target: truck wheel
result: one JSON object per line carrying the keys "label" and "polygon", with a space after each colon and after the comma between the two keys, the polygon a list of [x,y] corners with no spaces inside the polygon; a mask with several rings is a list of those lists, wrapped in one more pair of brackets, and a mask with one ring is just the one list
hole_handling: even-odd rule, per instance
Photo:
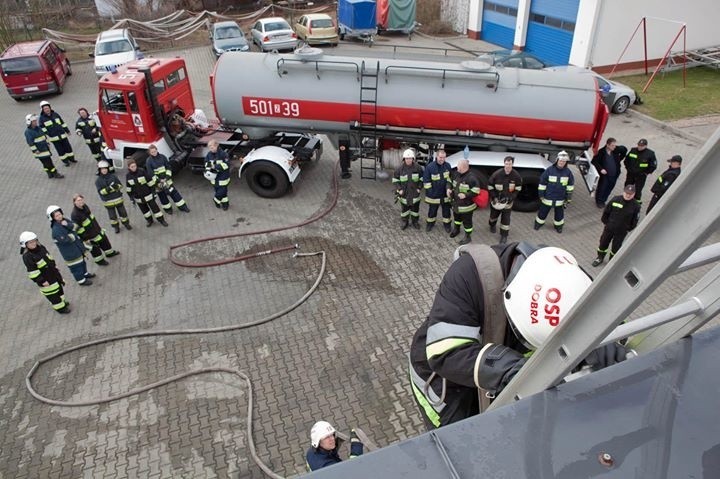
{"label": "truck wheel", "polygon": [[522,188],[513,204],[513,210],[521,212],[533,212],[537,211],[540,205],[538,190],[540,176],[540,172],[528,171],[524,171],[520,170],[519,173],[523,181]]}
{"label": "truck wheel", "polygon": [[253,161],[243,173],[250,188],[256,195],[266,198],[278,198],[284,195],[287,191],[289,187],[289,180],[286,174],[279,166],[267,161]]}

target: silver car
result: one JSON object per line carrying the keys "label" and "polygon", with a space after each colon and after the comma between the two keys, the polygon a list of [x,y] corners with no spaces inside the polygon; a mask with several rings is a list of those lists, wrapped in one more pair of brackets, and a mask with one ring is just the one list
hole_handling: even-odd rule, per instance
{"label": "silver car", "polygon": [[601,96],[612,112],[617,114],[624,113],[631,104],[642,104],[640,97],[634,89],[621,83],[609,80],[598,73],[591,70],[574,66],[563,66],[561,67],[552,67],[546,68],[546,70],[561,71],[575,71],[581,74],[586,74],[593,75],[597,81]]}
{"label": "silver car", "polygon": [[259,19],[254,25],[250,32],[253,43],[257,45],[261,51],[284,50],[294,50],[297,46],[297,35],[284,18],[278,17]]}
{"label": "silver car", "polygon": [[249,51],[249,45],[242,30],[236,22],[232,21],[221,21],[213,24],[210,33],[213,52],[217,58],[226,51]]}

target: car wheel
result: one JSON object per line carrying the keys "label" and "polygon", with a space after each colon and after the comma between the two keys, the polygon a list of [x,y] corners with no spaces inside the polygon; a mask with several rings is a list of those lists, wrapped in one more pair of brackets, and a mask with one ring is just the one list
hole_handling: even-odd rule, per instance
{"label": "car wheel", "polygon": [[538,189],[541,171],[519,170],[518,171],[522,179],[522,188],[518,194],[513,204],[513,210],[521,212],[534,212],[538,210],[540,203]]}
{"label": "car wheel", "polygon": [[288,190],[290,183],[286,173],[278,166],[268,161],[253,161],[243,173],[246,179],[247,184],[254,193],[261,197],[268,198],[278,198],[284,195]]}
{"label": "car wheel", "polygon": [[62,94],[64,90],[64,86],[56,83],[57,85],[57,94]]}
{"label": "car wheel", "polygon": [[72,70],[70,62],[66,60],[66,75],[68,76],[72,76]]}
{"label": "car wheel", "polygon": [[614,104],[612,108],[613,113],[620,114],[625,112],[628,108],[630,104],[630,100],[628,96],[623,96],[617,100]]}

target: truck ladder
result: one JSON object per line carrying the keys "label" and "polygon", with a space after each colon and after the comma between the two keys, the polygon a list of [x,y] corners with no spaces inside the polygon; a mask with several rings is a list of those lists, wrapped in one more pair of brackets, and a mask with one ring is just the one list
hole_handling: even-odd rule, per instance
{"label": "truck ladder", "polygon": [[365,60],[361,64],[359,113],[360,117],[359,127],[360,149],[360,157],[361,179],[377,179],[377,169],[381,167],[381,161],[378,150],[377,140],[377,93],[379,73],[379,60],[374,70],[366,68]]}
{"label": "truck ladder", "polygon": [[[660,202],[631,235],[619,253],[599,275],[583,298],[578,302],[548,341],[532,355],[526,364],[490,406],[493,409],[557,385],[591,351],[599,345],[668,277],[684,267],[692,253],[720,226],[720,211],[717,207],[716,182],[720,175],[720,128],[708,141]],[[684,293],[671,309],[680,310],[678,324],[668,323],[647,334],[634,338],[630,342],[642,353],[690,334],[718,314],[720,307],[720,266],[716,266]]]}

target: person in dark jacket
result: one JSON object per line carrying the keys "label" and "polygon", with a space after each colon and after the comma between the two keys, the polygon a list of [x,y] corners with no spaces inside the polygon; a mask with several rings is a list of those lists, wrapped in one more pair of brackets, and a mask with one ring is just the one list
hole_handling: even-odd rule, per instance
{"label": "person in dark jacket", "polygon": [[91,278],[95,277],[95,274],[88,272],[85,260],[86,247],[77,234],[75,224],[71,221],[64,217],[62,210],[58,205],[50,205],[46,211],[50,222],[52,237],[56,244],[60,253],[78,284],[82,286],[88,286],[92,284]]}
{"label": "person in dark jacket", "polygon": [[596,206],[599,208],[604,208],[605,204],[613,189],[621,172],[621,165],[622,159],[627,155],[627,148],[621,145],[617,145],[617,140],[611,137],[606,140],[606,145],[598,150],[598,153],[593,157],[592,162],[596,169],[599,175],[598,183],[596,188],[595,195]]}
{"label": "person in dark jacket", "polygon": [[148,155],[145,166],[148,172],[153,175],[156,183],[157,195],[164,211],[169,214],[173,214],[170,198],[174,202],[176,207],[181,211],[189,213],[190,210],[181,194],[175,187],[173,183],[171,166],[167,157],[159,152],[156,145],[152,144],[148,148]]}
{"label": "person in dark jacket", "polygon": [[71,213],[71,218],[77,227],[77,233],[82,240],[91,246],[91,255],[95,263],[104,267],[109,264],[106,259],[120,254],[112,246],[104,229],[101,228],[90,209],[85,203],[84,195],[76,194],[73,197],[73,209]]}
{"label": "person in dark jacket", "polygon": [[120,223],[122,223],[126,229],[132,230],[124,203],[123,196],[123,187],[121,182],[114,172],[111,171],[110,164],[106,161],[102,160],[97,164],[98,170],[98,175],[95,182],[95,185],[104,206],[107,210],[111,225],[116,233],[120,233]]}
{"label": "person in dark jacket", "polygon": [[451,231],[451,206],[450,199],[447,195],[448,183],[450,180],[452,169],[446,161],[446,154],[445,150],[441,149],[436,152],[436,158],[424,168],[423,178],[425,193],[425,201],[428,205],[428,215],[426,221],[426,231],[431,231],[435,225],[438,208],[442,209],[443,226],[448,233]]}
{"label": "person in dark jacket", "polygon": [[167,228],[168,224],[165,220],[164,216],[157,203],[154,189],[155,185],[155,178],[148,173],[145,169],[138,167],[136,161],[130,158],[127,162],[128,171],[126,175],[126,190],[131,199],[139,208],[146,220],[146,226],[151,227],[154,222],[154,218],[162,225]]}
{"label": "person in dark jacket", "polygon": [[24,134],[27,143],[31,150],[33,156],[41,162],[49,179],[56,178],[60,179],[64,177],[56,168],[52,160],[51,152],[45,135],[38,125],[38,119],[37,115],[29,114],[26,117],[26,123],[27,127]]}
{"label": "person in dark jacket", "polygon": [[646,182],[647,176],[655,171],[657,167],[657,160],[654,151],[646,147],[648,143],[646,139],[639,139],[637,146],[630,150],[625,158],[624,162],[627,172],[625,181],[625,185],[634,185],[636,190],[635,199],[639,204],[641,201],[642,191]]}
{"label": "person in dark jacket", "polygon": [[[459,248],[454,261],[444,276],[436,293],[432,307],[426,319],[416,332],[411,342],[409,372],[412,392],[428,431],[478,414],[480,408],[479,395],[490,399],[500,393],[525,363],[529,352],[538,348],[563,320],[564,315],[583,295],[591,283],[590,277],[579,267],[575,258],[565,250],[554,247],[540,247],[525,242],[493,246],[487,258],[472,251],[485,245],[470,245]],[[598,369],[626,358],[627,351],[619,344],[609,344],[589,353],[583,364]],[[502,295],[503,304],[492,317],[485,317],[485,304],[498,299],[485,296],[488,287],[480,278],[479,269],[485,270],[496,269],[499,283],[496,293]],[[557,315],[546,311],[558,311]]]}
{"label": "person in dark jacket", "polygon": [[463,227],[465,234],[464,238],[459,241],[460,245],[470,243],[473,230],[473,213],[477,206],[473,199],[480,193],[481,187],[480,182],[470,169],[468,159],[461,159],[458,163],[456,171],[452,172],[450,186],[446,194],[451,198],[453,217],[453,228],[449,236],[453,238],[459,235],[461,226]]}
{"label": "person in dark jacket", "polygon": [[570,203],[574,189],[574,178],[573,174],[566,165],[569,159],[569,155],[564,151],[560,151],[557,156],[556,162],[545,170],[541,176],[538,188],[541,203],[534,224],[534,230],[538,230],[545,224],[545,220],[550,210],[554,209],[554,227],[558,233],[562,233],[564,225],[564,209]]}
{"label": "person in dark jacket", "polygon": [[75,128],[76,134],[83,137],[91,152],[92,157],[98,162],[102,160],[107,160],[103,154],[103,150],[106,146],[100,127],[97,123],[95,118],[90,115],[87,109],[81,107],[78,110],[79,117],[76,121]]}
{"label": "person in dark jacket", "polygon": [[46,101],[40,102],[41,111],[39,118],[38,123],[46,137],[54,146],[57,152],[59,158],[67,167],[72,163],[77,163],[72,147],[68,139],[70,131],[67,125],[60,115],[51,108],[50,103]]}
{"label": "person in dark jacket", "polygon": [[507,242],[510,226],[510,219],[514,201],[519,193],[522,189],[522,178],[518,172],[513,169],[514,157],[508,155],[504,160],[504,167],[495,171],[490,177],[488,187],[491,205],[489,220],[490,232],[494,234],[497,230],[496,225],[499,217],[500,219],[500,245]]}
{"label": "person in dark jacket", "polygon": [[623,194],[613,197],[608,203],[603,212],[601,220],[605,226],[602,233],[597,251],[597,258],[592,262],[592,266],[596,267],[600,265],[604,260],[609,248],[609,259],[612,259],[614,255],[618,252],[627,234],[637,226],[640,210],[640,205],[634,199],[636,190],[634,185],[627,185],[624,189]]}
{"label": "person in dark jacket", "polygon": [[[313,471],[342,462],[338,453],[339,443],[336,438],[336,432],[332,425],[325,421],[318,421],[313,426],[311,430],[311,447],[306,454],[306,464],[309,471]],[[354,458],[363,454],[364,445],[358,438],[353,429],[351,432],[351,447],[350,458]]]}
{"label": "person in dark jacket", "polygon": [[21,255],[30,279],[37,284],[43,296],[47,298],[54,310],[61,314],[66,314],[70,312],[69,302],[65,299],[63,286],[65,285],[64,281],[60,272],[57,268],[54,260],[45,247],[39,243],[37,235],[32,232],[27,231],[20,234]]}
{"label": "person in dark jacket", "polygon": [[392,179],[392,183],[395,190],[396,199],[401,203],[401,229],[405,230],[408,226],[411,218],[412,227],[419,230],[419,216],[420,198],[423,174],[422,167],[415,162],[415,152],[411,149],[406,149],[403,153],[403,162],[395,171]]}
{"label": "person in dark jacket", "polygon": [[670,167],[658,177],[651,188],[653,195],[647,209],[646,214],[648,214],[679,176],[681,173],[682,157],[679,155],[674,155],[668,162],[670,163]]}
{"label": "person in dark jacket", "polygon": [[214,199],[214,203],[217,208],[221,208],[226,212],[229,208],[228,188],[230,181],[230,175],[229,158],[227,152],[219,147],[219,143],[215,140],[209,140],[208,145],[209,152],[206,154],[205,163],[206,178],[212,178],[212,182],[215,190]]}

